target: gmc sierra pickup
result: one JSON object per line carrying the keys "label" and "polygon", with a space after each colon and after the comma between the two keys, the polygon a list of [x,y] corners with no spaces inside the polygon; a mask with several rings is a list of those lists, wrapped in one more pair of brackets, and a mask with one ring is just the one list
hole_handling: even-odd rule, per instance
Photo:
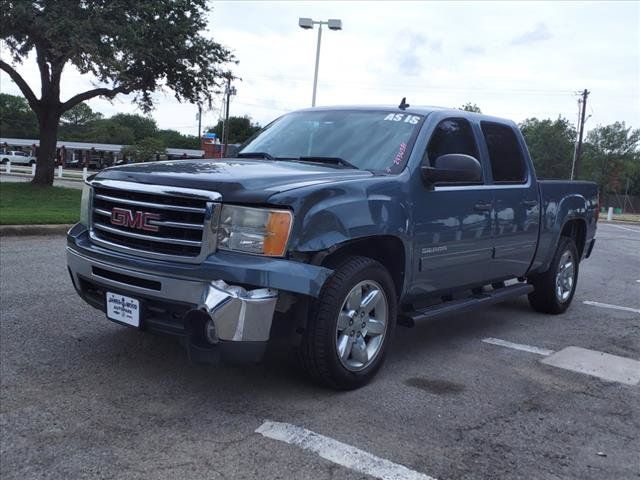
{"label": "gmc sierra pickup", "polygon": [[412,326],[416,322],[474,309],[526,293],[534,310],[555,314],[564,312],[573,300],[580,261],[589,256],[594,245],[598,210],[598,188],[591,182],[538,181],[522,135],[512,121],[457,110],[408,107],[404,102],[398,107],[354,107],[306,109],[281,116],[245,143],[236,158],[135,164],[107,169],[88,179],[83,194],[80,222],[68,232],[67,259],[73,285],[83,299],[116,322],[137,328],[180,336],[191,359],[198,362],[218,359],[259,360],[273,331],[287,331],[303,365],[311,377],[331,387],[345,389],[361,386],[373,377],[387,354],[396,325]]}

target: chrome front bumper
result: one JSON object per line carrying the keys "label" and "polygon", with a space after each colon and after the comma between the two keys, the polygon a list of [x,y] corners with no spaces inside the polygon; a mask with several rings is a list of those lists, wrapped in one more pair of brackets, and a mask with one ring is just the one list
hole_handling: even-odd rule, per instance
{"label": "chrome front bumper", "polygon": [[[168,324],[166,331],[180,335],[193,335],[193,330],[186,324],[193,318],[212,320],[215,327],[215,339],[208,343],[225,342],[266,342],[269,338],[272,321],[279,292],[275,289],[263,288],[248,290],[239,286],[229,286],[223,280],[205,281],[171,277],[159,274],[135,271],[93,259],[78,252],[71,247],[67,247],[67,262],[74,285],[79,294],[91,305],[104,310],[104,297],[102,308],[99,304],[101,292],[108,289],[153,303],[172,304],[181,305],[182,313],[168,315],[169,320],[157,323]],[[92,297],[88,294],[86,287],[97,286],[96,294]],[[145,322],[152,323],[151,319],[143,316],[140,327],[145,328]],[[153,307],[150,312],[160,310]]]}

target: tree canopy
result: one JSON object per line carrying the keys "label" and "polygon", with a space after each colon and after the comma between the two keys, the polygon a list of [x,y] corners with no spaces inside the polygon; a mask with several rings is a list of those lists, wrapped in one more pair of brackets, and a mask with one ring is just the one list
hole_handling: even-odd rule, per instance
{"label": "tree canopy", "polygon": [[[229,119],[229,129],[228,142],[231,144],[238,143],[242,143],[262,128],[258,123],[253,123],[250,117],[246,116],[231,116]],[[222,139],[223,127],[223,121],[219,120],[217,124],[213,127],[208,127],[207,132],[216,133],[217,138]]]}
{"label": "tree canopy", "polygon": [[153,161],[159,158],[159,156],[165,153],[165,145],[161,139],[153,137],[147,137],[137,141],[137,142],[123,149],[123,154],[139,162]]}
{"label": "tree canopy", "polygon": [[588,132],[585,145],[581,178],[593,180],[598,183],[602,192],[608,192],[625,193],[627,188],[627,180],[629,180],[629,194],[640,194],[640,167],[640,129],[634,129],[626,126],[625,122],[616,122],[610,125],[602,126],[600,125]]}
{"label": "tree canopy", "polygon": [[101,113],[93,111],[86,103],[83,102],[76,105],[62,114],[61,119],[62,124],[78,126],[85,125],[90,122],[97,120],[103,117]]}
{"label": "tree canopy", "polygon": [[482,113],[482,112],[479,106],[474,103],[468,102],[467,102],[459,108],[460,110],[477,113]]}
{"label": "tree canopy", "polygon": [[30,108],[28,104],[24,98],[3,93],[0,93],[0,131],[2,136],[14,138],[36,138],[38,134],[38,124],[36,115]]}
{"label": "tree canopy", "polygon": [[576,131],[569,121],[561,116],[555,120],[531,118],[527,119],[519,125],[521,131],[525,138],[530,154],[535,166],[538,177],[544,179],[570,179],[576,138]]}
{"label": "tree canopy", "polygon": [[[220,82],[222,65],[234,60],[229,50],[205,36],[207,5],[206,0],[177,1],[173,0],[88,0],[80,2],[73,0],[43,0],[21,1],[1,0],[0,5],[1,36],[11,56],[11,63],[0,59],[0,66],[20,89],[38,119],[40,134],[40,146],[34,183],[51,184],[53,180],[53,165],[58,126],[62,114],[84,101],[99,96],[113,98],[119,94],[134,94],[134,100],[145,112],[153,107],[153,93],[165,88],[170,89],[178,100],[199,103],[210,102]],[[80,73],[92,75],[101,85],[76,94],[65,100],[60,99],[60,86],[63,69],[72,64]],[[39,98],[13,65],[24,62],[33,51],[40,73],[41,93]]]}
{"label": "tree canopy", "polygon": [[[165,148],[200,149],[200,141],[195,135],[185,135],[175,130],[159,130],[155,121],[151,118],[136,114],[117,114],[109,118],[104,118],[101,113],[93,111],[87,103],[81,103],[67,112],[62,116],[58,136],[58,140],[94,143],[103,143],[127,145],[131,145],[145,138],[154,138],[160,140]],[[38,136],[37,118],[22,97],[5,94],[0,94],[0,131],[3,136],[19,138],[34,139]]]}

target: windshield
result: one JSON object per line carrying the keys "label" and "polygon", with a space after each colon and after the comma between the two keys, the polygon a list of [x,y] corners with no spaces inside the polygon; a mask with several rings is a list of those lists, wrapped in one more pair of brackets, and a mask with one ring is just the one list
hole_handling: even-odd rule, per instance
{"label": "windshield", "polygon": [[324,159],[340,159],[344,160],[343,166],[379,172],[396,173],[402,171],[408,158],[412,144],[423,119],[422,115],[381,111],[318,110],[292,113],[279,118],[260,132],[243,147],[239,154],[247,156],[254,153],[266,158],[311,161],[320,161]]}

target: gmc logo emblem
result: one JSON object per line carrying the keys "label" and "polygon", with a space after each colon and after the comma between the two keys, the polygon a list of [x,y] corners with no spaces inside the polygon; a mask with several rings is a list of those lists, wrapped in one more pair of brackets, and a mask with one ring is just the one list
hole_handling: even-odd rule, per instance
{"label": "gmc logo emblem", "polygon": [[150,220],[158,220],[161,218],[159,214],[139,211],[134,211],[117,207],[113,207],[111,211],[111,224],[115,225],[147,231],[156,232],[159,230],[158,226],[149,223]]}

